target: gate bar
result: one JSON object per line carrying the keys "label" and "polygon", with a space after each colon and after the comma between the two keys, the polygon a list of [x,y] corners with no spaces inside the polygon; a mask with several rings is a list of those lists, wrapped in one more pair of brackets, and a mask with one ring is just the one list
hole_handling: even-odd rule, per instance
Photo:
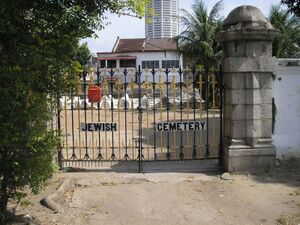
{"label": "gate bar", "polygon": [[[86,89],[87,85],[86,76],[87,76],[87,72],[83,72],[83,87],[84,91],[83,89],[84,95],[84,120],[86,125],[87,121],[87,97],[86,93],[87,87]],[[87,134],[87,130],[85,130],[85,154],[84,159],[88,160],[90,158],[88,153],[88,149]]]}
{"label": "gate bar", "polygon": [[[196,94],[195,90],[196,86],[195,88],[196,78],[196,72],[195,68],[193,68],[192,73],[192,77],[193,85],[192,83],[193,89],[193,119],[195,122],[196,118]],[[193,159],[196,159],[197,157],[196,146],[197,148],[196,143],[196,132],[194,128],[193,133],[193,151],[192,155]],[[201,111],[200,113],[202,113]],[[201,105],[201,102],[200,103]]]}
{"label": "gate bar", "polygon": [[129,99],[127,99],[127,75],[128,73],[126,68],[125,67],[124,74],[124,94],[125,98],[123,99],[125,99],[124,103],[125,119],[125,148],[124,146],[125,150],[125,154],[124,159],[125,161],[130,160],[130,158],[128,154],[128,139],[127,141],[128,137],[127,132],[128,132],[127,121],[127,116],[128,106],[129,108],[127,101],[129,101]]}
{"label": "gate bar", "polygon": [[[110,73],[110,84],[111,100],[110,98],[111,104],[110,103],[111,110],[111,123],[114,123],[114,104],[113,99],[114,101],[113,94],[113,78],[114,72],[112,68],[111,69],[109,73]],[[111,158],[113,161],[116,159],[114,141],[114,131],[115,130],[111,129],[111,140],[112,144],[111,149],[112,149]]]}
{"label": "gate bar", "polygon": [[[183,89],[183,82],[182,78],[183,79],[182,75],[184,71],[181,70],[181,68],[179,69],[180,79],[180,121],[182,124],[183,118],[183,101],[182,103],[183,99],[182,93]],[[181,129],[180,134],[180,152],[179,159],[182,160],[184,159],[184,155],[183,150],[184,149],[183,142],[183,133]]]}
{"label": "gate bar", "polygon": [[[169,74],[170,70],[166,69],[165,71],[166,79],[166,95],[167,95],[166,97],[167,101],[166,105],[167,117],[167,122],[169,122],[169,113],[170,109],[169,96]],[[168,130],[167,135],[167,154],[166,156],[167,160],[170,160],[171,156],[170,151],[170,133]]]}
{"label": "gate bar", "polygon": [[208,158],[210,153],[209,150],[209,86],[210,88],[209,79],[209,70],[207,65],[205,69],[206,83],[205,81],[206,87],[206,120],[207,124],[205,125],[207,125],[206,129],[207,127],[206,140],[206,147],[205,158]]}
{"label": "gate bar", "polygon": [[[101,143],[101,132],[98,132],[98,154],[96,159],[101,161],[102,160],[103,160],[102,150]],[[96,72],[97,78],[97,85],[100,89],[101,84],[100,81],[100,72],[98,67],[97,69],[97,74]],[[101,106],[99,101],[97,104],[97,110],[98,122],[100,122],[100,108]],[[101,92],[103,91],[101,87]]]}
{"label": "gate bar", "polygon": [[137,172],[141,173],[142,171],[142,159],[143,155],[142,150],[143,149],[142,144],[142,114],[141,97],[141,69],[139,65],[137,74],[138,82],[138,89],[139,87],[138,96],[139,96],[138,103],[138,116],[139,126],[138,143],[138,155],[139,167],[139,171]]}
{"label": "gate bar", "polygon": [[[61,113],[60,98],[61,94],[60,96],[59,90],[57,93],[57,100],[56,98],[57,104],[57,135],[60,135],[61,133]],[[58,157],[58,164],[60,169],[64,168],[63,167],[62,162],[62,147],[61,142],[60,142],[57,149]]]}
{"label": "gate bar", "polygon": [[[155,88],[156,84],[155,79],[155,74],[156,72],[153,66],[151,73],[152,73],[152,85],[153,89],[152,93],[153,97],[153,115],[154,125],[155,127],[156,117],[156,106],[155,101],[156,103],[156,97]],[[154,144],[153,142],[154,147],[153,145],[154,155],[154,160],[157,160],[158,158],[156,150],[157,150],[156,147],[157,149],[156,140],[156,128],[153,129],[153,133],[154,139],[153,137]]]}

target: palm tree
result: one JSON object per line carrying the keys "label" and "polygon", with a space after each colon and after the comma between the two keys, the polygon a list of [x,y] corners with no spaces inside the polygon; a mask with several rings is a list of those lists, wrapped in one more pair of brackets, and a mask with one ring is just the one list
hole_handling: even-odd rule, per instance
{"label": "palm tree", "polygon": [[217,60],[220,55],[221,51],[221,47],[215,39],[215,33],[221,30],[221,18],[220,13],[223,7],[222,0],[215,4],[209,14],[205,6],[204,1],[200,0],[195,0],[192,6],[192,14],[182,8],[183,16],[180,17],[184,30],[175,39],[178,43],[178,50],[190,64],[192,66],[204,66],[206,70],[212,69],[216,64]]}
{"label": "palm tree", "polygon": [[273,27],[277,29],[279,33],[275,40],[273,44],[273,55],[279,58],[285,58],[300,57],[300,18],[295,15],[290,14],[287,10],[281,9],[279,5],[272,5],[269,16],[269,20]]}
{"label": "palm tree", "polygon": [[281,0],[281,4],[283,4],[287,6],[288,7],[288,11],[295,14],[296,16],[300,17],[300,1],[298,0]]}

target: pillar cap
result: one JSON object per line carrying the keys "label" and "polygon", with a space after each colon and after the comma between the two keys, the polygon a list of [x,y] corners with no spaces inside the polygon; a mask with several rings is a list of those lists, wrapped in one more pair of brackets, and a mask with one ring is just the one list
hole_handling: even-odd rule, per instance
{"label": "pillar cap", "polygon": [[251,26],[261,26],[267,28],[273,28],[272,26],[266,19],[262,12],[257,8],[253,6],[249,5],[244,5],[238,7],[231,11],[227,17],[224,22],[224,27],[227,28],[231,26],[234,26],[239,24],[245,27],[250,25]]}
{"label": "pillar cap", "polygon": [[253,6],[249,5],[244,5],[236,8],[232,10],[224,21],[224,25],[223,30],[217,34],[217,39],[221,41],[221,42],[233,40],[273,40],[277,34],[277,30],[273,28],[273,27],[267,20],[261,11],[257,8]]}

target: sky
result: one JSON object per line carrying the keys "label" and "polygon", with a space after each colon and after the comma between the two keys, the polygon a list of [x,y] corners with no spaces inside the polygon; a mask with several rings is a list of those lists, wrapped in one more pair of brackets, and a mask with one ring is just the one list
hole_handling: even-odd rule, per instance
{"label": "sky", "polygon": [[[84,39],[83,42],[87,42],[90,49],[92,53],[101,52],[110,52],[118,36],[121,38],[141,38],[145,37],[145,20],[143,19],[134,18],[129,16],[119,16],[112,14],[107,13],[106,15],[108,24],[104,30],[98,31],[96,33],[98,37],[97,39],[92,38]],[[235,8],[241,5],[252,5],[259,8],[263,13],[267,17],[272,4],[279,4],[281,0],[223,0],[224,8],[222,14],[224,18]],[[195,0],[179,0],[179,9],[185,9],[191,13],[191,6]],[[218,0],[206,0],[205,3],[209,12],[212,6],[218,2]]]}

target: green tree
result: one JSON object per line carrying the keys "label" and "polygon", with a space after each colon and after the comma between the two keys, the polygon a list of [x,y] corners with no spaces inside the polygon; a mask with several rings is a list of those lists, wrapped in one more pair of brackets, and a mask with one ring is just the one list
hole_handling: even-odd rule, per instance
{"label": "green tree", "polygon": [[211,69],[216,66],[217,59],[221,56],[221,47],[215,39],[215,33],[221,30],[222,24],[220,12],[221,12],[223,6],[221,1],[220,1],[214,5],[210,12],[207,11],[204,1],[200,0],[196,0],[192,5],[192,14],[185,10],[182,10],[183,16],[180,17],[184,30],[175,38],[178,43],[178,51],[183,54],[184,59],[189,62],[190,65],[193,66],[205,65],[206,70]]}
{"label": "green tree", "polygon": [[300,17],[300,1],[298,0],[281,0],[281,3],[287,6],[289,9],[288,11],[295,14],[296,16]]}
{"label": "green tree", "polygon": [[87,44],[88,43],[84,43],[79,46],[75,54],[74,60],[78,61],[82,67],[86,70],[89,65],[90,61],[92,56]]}
{"label": "green tree", "polygon": [[1,0],[0,5],[0,100],[1,104],[0,111],[0,224],[4,223],[7,210],[8,199],[22,197],[22,187],[28,186],[35,192],[39,191],[43,183],[53,172],[55,167],[52,161],[59,138],[53,131],[49,131],[46,126],[49,119],[49,101],[53,101],[56,97],[56,93],[68,90],[75,84],[80,67],[79,63],[85,64],[86,59],[80,51],[87,52],[85,47],[79,47],[79,42],[82,38],[91,37],[96,29],[101,29],[104,25],[104,12],[109,11],[120,14],[130,14],[137,16],[143,14],[143,8],[148,0],[141,1],[135,0],[66,0],[62,1],[42,0]]}
{"label": "green tree", "polygon": [[278,35],[273,43],[273,55],[279,58],[288,58],[299,57],[300,49],[300,18],[296,16],[291,14],[286,10],[280,8],[280,5],[272,5],[269,16],[269,20],[273,27],[279,31]]}

